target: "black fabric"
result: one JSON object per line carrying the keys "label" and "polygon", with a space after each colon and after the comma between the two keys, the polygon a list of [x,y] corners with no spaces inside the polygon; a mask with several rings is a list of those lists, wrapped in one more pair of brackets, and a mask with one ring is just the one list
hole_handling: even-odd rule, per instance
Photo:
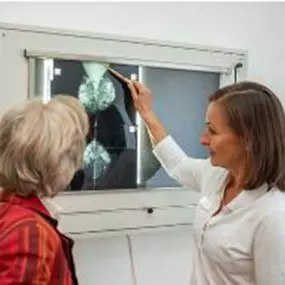
{"label": "black fabric", "polygon": [[72,191],[81,190],[84,182],[85,174],[83,169],[81,169],[77,171],[74,176],[68,188],[68,190]]}

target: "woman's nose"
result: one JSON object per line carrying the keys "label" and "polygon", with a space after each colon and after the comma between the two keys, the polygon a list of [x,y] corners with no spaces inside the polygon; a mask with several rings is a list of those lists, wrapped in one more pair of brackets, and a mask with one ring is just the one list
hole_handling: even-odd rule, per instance
{"label": "woman's nose", "polygon": [[203,133],[201,137],[201,140],[200,141],[202,145],[209,145],[209,138],[207,134],[205,133]]}

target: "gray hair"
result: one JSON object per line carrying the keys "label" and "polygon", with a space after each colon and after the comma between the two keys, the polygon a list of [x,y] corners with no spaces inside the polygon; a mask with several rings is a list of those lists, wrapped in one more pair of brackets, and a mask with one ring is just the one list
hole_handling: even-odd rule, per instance
{"label": "gray hair", "polygon": [[[23,196],[34,194],[40,197],[52,197],[67,187],[75,173],[83,164],[83,154],[85,146],[85,138],[88,127],[85,111],[78,101],[77,106],[74,97],[72,105],[77,107],[77,112],[67,104],[59,100],[51,99],[46,105],[40,99],[32,99],[12,108],[5,113],[0,122],[0,187],[5,191],[12,191]],[[80,113],[85,120],[80,119]]]}

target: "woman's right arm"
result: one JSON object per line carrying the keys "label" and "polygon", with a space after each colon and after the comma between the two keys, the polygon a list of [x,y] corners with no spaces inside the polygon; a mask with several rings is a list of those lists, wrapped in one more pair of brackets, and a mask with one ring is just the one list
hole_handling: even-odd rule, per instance
{"label": "woman's right arm", "polygon": [[152,95],[151,90],[147,89],[144,85],[136,81],[132,81],[132,82],[129,86],[133,100],[135,108],[139,113],[145,124],[148,130],[149,135],[154,146],[163,140],[168,135],[166,130],[162,123],[158,118],[155,113],[152,109]]}
{"label": "woman's right arm", "polygon": [[154,147],[154,153],[155,155],[170,177],[179,182],[181,185],[189,187],[199,191],[201,190],[202,178],[202,174],[208,171],[210,164],[209,160],[201,159],[195,159],[190,157],[178,146],[174,140],[168,133],[160,120],[152,109],[152,92],[142,84],[136,81],[133,81],[129,86],[136,110],[138,111],[148,130],[149,135]]}

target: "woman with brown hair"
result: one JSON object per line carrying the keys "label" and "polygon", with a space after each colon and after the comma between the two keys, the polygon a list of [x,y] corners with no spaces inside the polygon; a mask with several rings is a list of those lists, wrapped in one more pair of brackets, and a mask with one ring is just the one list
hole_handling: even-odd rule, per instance
{"label": "woman with brown hair", "polygon": [[58,99],[52,99],[46,104],[39,100],[31,100],[12,108],[5,113],[0,122],[0,263],[0,285],[28,284],[73,285],[78,285],[72,253],[73,241],[61,233],[57,228],[56,209],[50,199],[66,189],[77,170],[83,166],[83,154],[88,127],[88,120],[84,109],[76,99],[62,97]]}
{"label": "woman with brown hair", "polygon": [[192,158],[186,155],[167,132],[152,109],[151,103],[152,97],[151,91],[138,82],[133,82],[129,85],[136,108],[147,126],[154,145],[154,153],[170,176],[182,185],[200,192],[201,198],[197,206],[193,229],[194,235],[193,258],[193,270],[191,278],[191,285],[220,285],[224,284],[231,285],[237,284],[248,285],[285,285],[285,141],[285,117],[283,108],[277,96],[265,86],[252,82],[243,82],[222,88],[210,96],[206,116],[206,129],[201,138],[201,142],[209,151],[209,159],[200,159]]}

